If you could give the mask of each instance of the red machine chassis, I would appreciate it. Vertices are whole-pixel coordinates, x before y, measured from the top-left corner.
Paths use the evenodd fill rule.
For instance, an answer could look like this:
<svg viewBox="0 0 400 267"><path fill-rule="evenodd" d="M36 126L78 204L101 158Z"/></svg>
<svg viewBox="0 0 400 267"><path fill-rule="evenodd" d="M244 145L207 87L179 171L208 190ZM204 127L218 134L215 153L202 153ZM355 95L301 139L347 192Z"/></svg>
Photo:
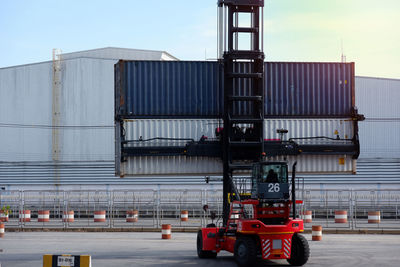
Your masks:
<svg viewBox="0 0 400 267"><path fill-rule="evenodd" d="M294 219L284 216L289 213L290 203L280 204L283 207L265 207L259 208L259 200L246 200L240 202L236 201L231 204L231 209L227 227L220 228L216 227L202 228L202 235L203 245L202 250L215 252L217 253L223 250L234 253L236 240L241 236L245 236L253 238L258 249L258 254L261 254L262 258L270 260L277 259L289 259L291 254L292 237L296 233L300 233L304 231L303 219ZM259 219L264 218L281 218L284 217L289 218L281 224L265 224ZM243 208L246 204L254 206L252 218L244 218Z"/></svg>

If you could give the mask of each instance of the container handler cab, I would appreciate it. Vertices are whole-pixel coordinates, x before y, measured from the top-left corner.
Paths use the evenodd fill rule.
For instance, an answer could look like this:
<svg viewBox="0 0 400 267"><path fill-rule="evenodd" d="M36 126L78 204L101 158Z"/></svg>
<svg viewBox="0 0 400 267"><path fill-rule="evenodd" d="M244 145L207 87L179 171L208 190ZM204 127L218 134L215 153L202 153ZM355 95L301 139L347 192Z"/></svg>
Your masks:
<svg viewBox="0 0 400 267"><path fill-rule="evenodd" d="M231 202L229 216L225 227L216 227L213 223L198 231L197 240L197 253L200 258L214 258L222 249L234 254L235 259L240 266L253 266L258 257L264 260L277 260L286 259L291 265L300 266L306 263L309 257L309 248L307 240L300 233L304 231L303 220L296 218L296 201L294 189L295 175L295 165L293 166L292 179L292 193L289 192L288 166L286 162L261 162L253 164L251 197L243 200L236 200ZM291 207L294 215L290 217Z"/></svg>

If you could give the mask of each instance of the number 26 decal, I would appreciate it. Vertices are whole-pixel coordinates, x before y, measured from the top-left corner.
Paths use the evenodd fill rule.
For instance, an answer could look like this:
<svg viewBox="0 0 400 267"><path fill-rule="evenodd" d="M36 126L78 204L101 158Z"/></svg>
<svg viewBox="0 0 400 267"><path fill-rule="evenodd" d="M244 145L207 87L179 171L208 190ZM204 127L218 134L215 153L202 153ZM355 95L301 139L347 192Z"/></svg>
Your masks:
<svg viewBox="0 0 400 267"><path fill-rule="evenodd" d="M280 191L280 187L279 183L269 183L268 186L268 192L274 193L272 192L278 192Z"/></svg>

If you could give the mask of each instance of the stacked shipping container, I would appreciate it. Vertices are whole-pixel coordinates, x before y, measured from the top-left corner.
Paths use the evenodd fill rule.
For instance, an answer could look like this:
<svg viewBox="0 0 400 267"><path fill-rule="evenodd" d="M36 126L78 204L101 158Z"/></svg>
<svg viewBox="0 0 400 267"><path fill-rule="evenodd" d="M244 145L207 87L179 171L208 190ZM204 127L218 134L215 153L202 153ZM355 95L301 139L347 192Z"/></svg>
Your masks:
<svg viewBox="0 0 400 267"><path fill-rule="evenodd" d="M203 135L216 139L215 128L222 125L221 118L223 107L223 93L222 66L217 62L188 62L130 61L120 61L115 67L115 86L116 90L115 115L123 120L123 129L117 123L116 142L117 159L116 164L117 175L126 176L161 174L170 175L205 175L220 174L222 168L219 160L211 158L161 157L128 157L126 162L120 162L120 138L122 133L125 140L147 139L156 137L173 138L191 138L197 140ZM352 139L355 133L352 112L355 103L354 82L354 63L297 63L265 62L265 139L278 139L277 129L285 128L289 131L287 138L298 138L322 136L334 139ZM322 156L302 155L288 160L298 160L298 171L303 173L330 172L355 172L355 165L351 157L344 155L326 155ZM237 88L242 91L240 95L246 95L248 81L240 79ZM235 107L236 112L243 114L252 107L244 104ZM236 67L243 70L249 67L244 63L239 63Z"/></svg>

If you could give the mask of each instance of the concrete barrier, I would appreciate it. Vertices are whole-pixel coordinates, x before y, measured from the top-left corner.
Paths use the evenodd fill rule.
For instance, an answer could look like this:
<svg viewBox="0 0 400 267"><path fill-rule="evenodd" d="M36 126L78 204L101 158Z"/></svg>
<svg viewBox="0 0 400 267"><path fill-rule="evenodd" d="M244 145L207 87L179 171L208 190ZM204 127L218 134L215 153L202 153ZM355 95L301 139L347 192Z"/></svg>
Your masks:
<svg viewBox="0 0 400 267"><path fill-rule="evenodd" d="M172 235L171 229L172 229L170 224L163 224L162 227L162 239L171 239Z"/></svg>
<svg viewBox="0 0 400 267"><path fill-rule="evenodd" d="M312 223L312 211L304 211L303 216L304 223Z"/></svg>
<svg viewBox="0 0 400 267"><path fill-rule="evenodd" d="M6 214L6 212L2 210L0 210L0 222L8 222L9 220L9 214Z"/></svg>
<svg viewBox="0 0 400 267"><path fill-rule="evenodd" d="M4 223L0 223L0 238L4 237L5 233L5 224Z"/></svg>
<svg viewBox="0 0 400 267"><path fill-rule="evenodd" d="M181 221L187 221L189 220L188 211L186 210L182 210L181 213Z"/></svg>
<svg viewBox="0 0 400 267"><path fill-rule="evenodd" d="M318 225L313 225L312 228L312 241L321 241L322 239L322 226Z"/></svg>
<svg viewBox="0 0 400 267"><path fill-rule="evenodd" d="M38 213L38 222L49 222L50 220L50 211L48 210L39 210Z"/></svg>
<svg viewBox="0 0 400 267"><path fill-rule="evenodd" d="M137 222L138 220L139 215L137 210L129 210L127 211L126 212L126 222Z"/></svg>
<svg viewBox="0 0 400 267"><path fill-rule="evenodd" d="M368 223L376 223L374 224L378 223L379 224L381 219L380 215L380 211L372 211L368 212Z"/></svg>
<svg viewBox="0 0 400 267"><path fill-rule="evenodd" d="M95 211L94 214L94 222L106 222L106 212L105 210L101 210L99 211Z"/></svg>
<svg viewBox="0 0 400 267"><path fill-rule="evenodd" d="M74 211L64 211L63 214L63 222L70 222L70 223L74 222Z"/></svg>
<svg viewBox="0 0 400 267"><path fill-rule="evenodd" d="M20 210L19 213L19 221L22 222L30 222L31 218L31 211L29 210Z"/></svg>
<svg viewBox="0 0 400 267"><path fill-rule="evenodd" d="M347 220L347 211L345 210L337 210L339 211L335 211L335 223L345 223L349 222Z"/></svg>

